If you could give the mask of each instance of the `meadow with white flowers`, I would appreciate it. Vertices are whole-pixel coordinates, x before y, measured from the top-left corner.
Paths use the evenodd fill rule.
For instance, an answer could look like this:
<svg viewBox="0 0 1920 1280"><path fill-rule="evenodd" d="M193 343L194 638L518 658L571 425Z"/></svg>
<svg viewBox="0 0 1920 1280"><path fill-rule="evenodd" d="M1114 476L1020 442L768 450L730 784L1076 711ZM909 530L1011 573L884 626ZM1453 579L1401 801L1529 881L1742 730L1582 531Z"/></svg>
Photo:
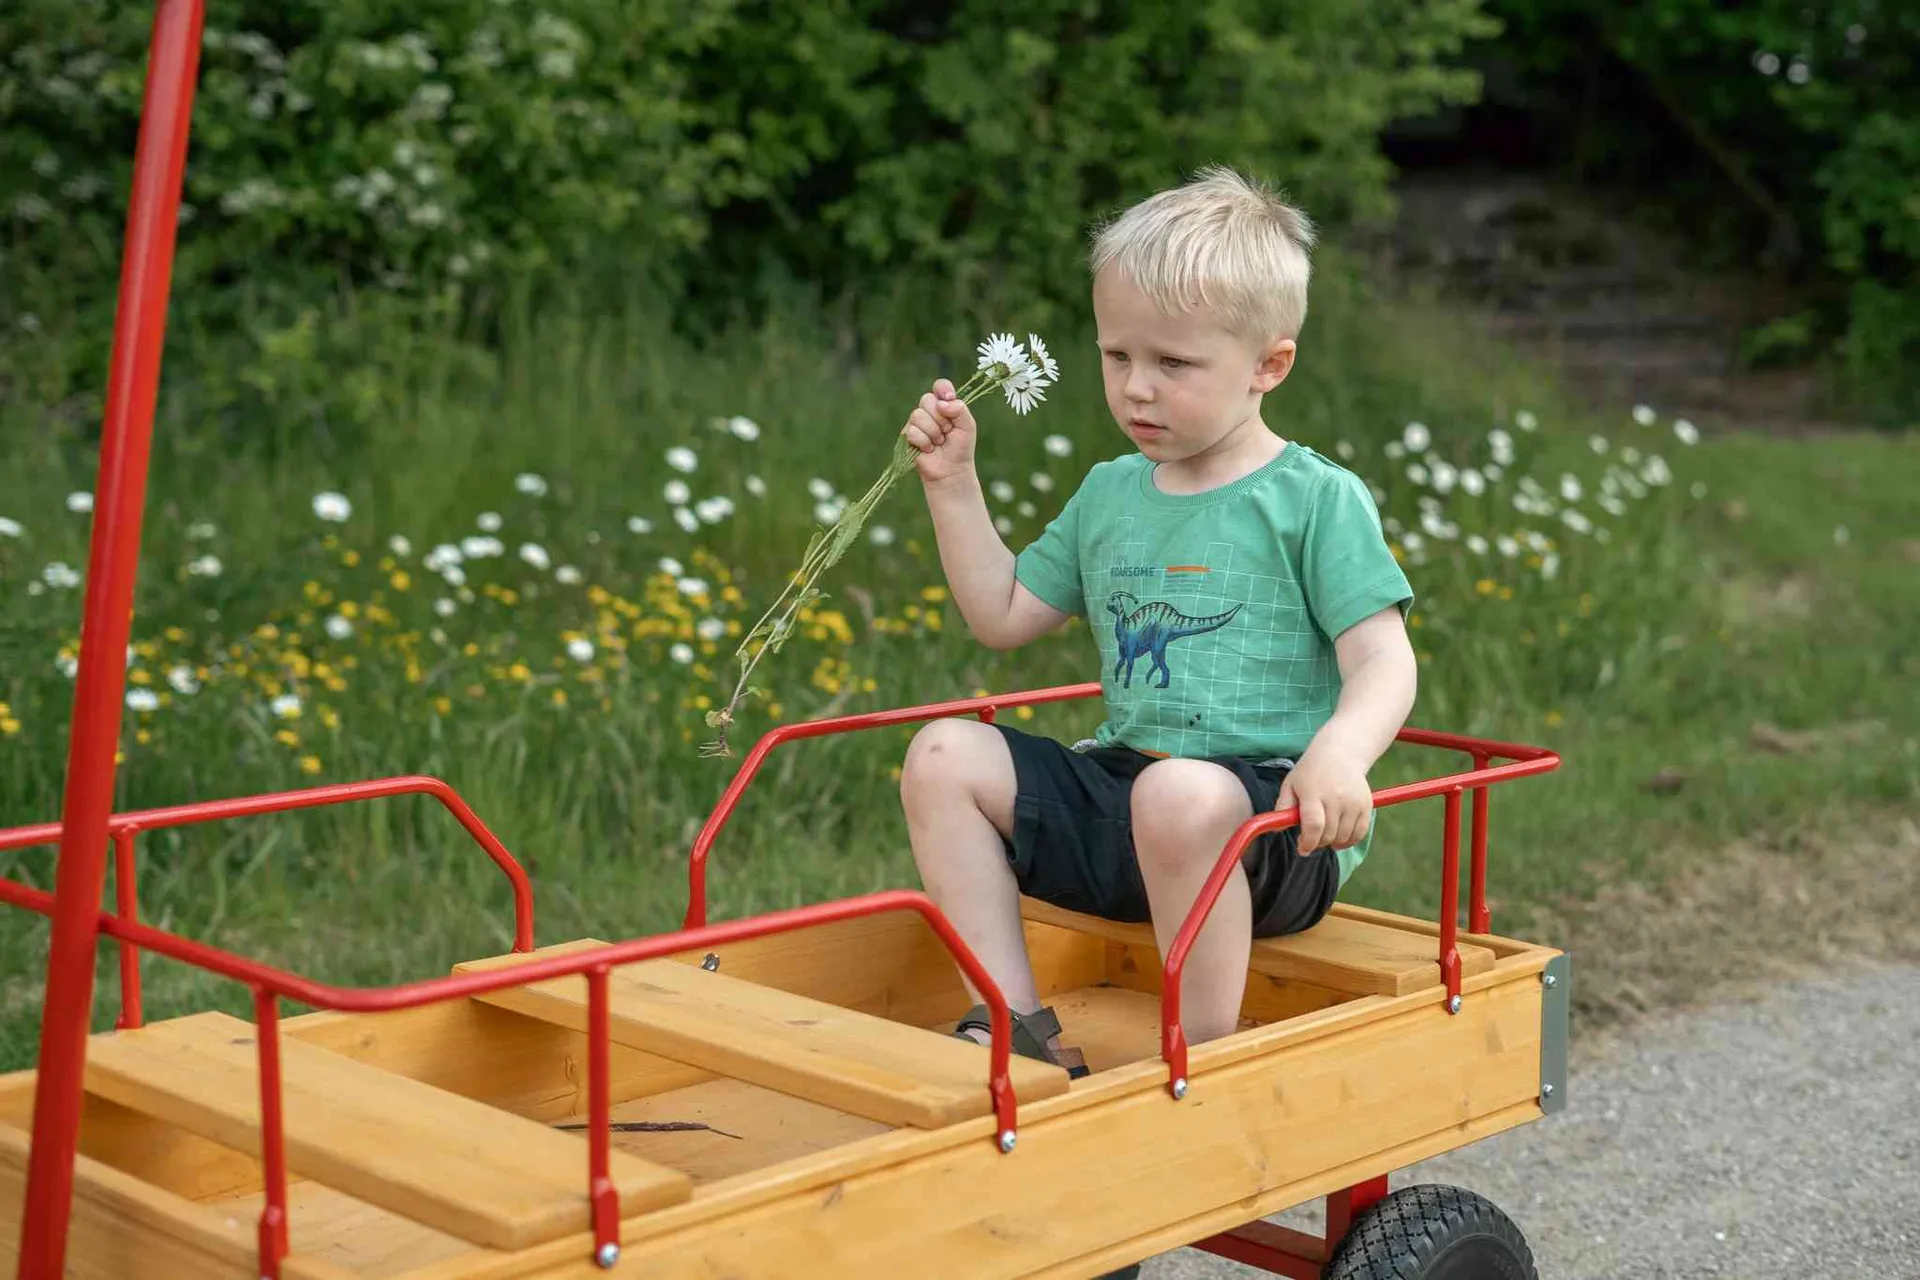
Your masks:
<svg viewBox="0 0 1920 1280"><path fill-rule="evenodd" d="M781 317L704 349L680 345L649 323L553 317L487 358L422 341L373 438L336 449L320 421L275 425L270 449L216 444L183 374L163 387L127 684L120 809L406 773L444 777L534 873L541 940L654 932L679 921L690 840L739 762L702 756L716 710L731 707L736 746L785 721L1097 678L1084 622L1013 654L976 645L949 603L918 485L869 486L942 357L870 334L855 368L820 327ZM1784 456L1794 442L1711 440L1652 405L1576 414L1529 368L1422 336L1448 328L1425 304L1383 301L1329 273L1296 374L1268 402L1271 424L1365 477L1420 599L1410 619L1423 677L1414 723L1554 746L1567 755L1563 772L1495 796L1494 896L1506 928L1612 874L1653 874L1688 848L1816 803L1884 802L1915 791L1915 712L1889 701L1885 682L1912 675L1914 604L1888 605L1900 568L1899 444L1861 440ZM147 919L345 982L414 978L510 945L508 894L489 863L437 806L392 800L142 836L141 907ZM0 414L0 825L58 816L95 467L88 423L13 399ZM907 729L792 745L776 755L714 853L715 918L916 882L894 790ZM997 526L1015 549L1038 534L1092 463L1127 447L1105 412L1090 334L1055 334L1044 405L982 402L980 464ZM1352 895L1385 907L1433 911L1438 805L1392 811ZM14 917L0 934L0 1059L28 1052L45 930ZM836 526L857 533L793 609L791 629L736 702L746 641ZM1882 727L1869 748L1778 759L1746 745L1755 719L1793 726L1868 719ZM245 1001L224 983L150 961L148 1009ZM1028 728L1077 737L1098 713L1086 702L1019 713ZM1374 773L1379 787L1455 762L1396 748ZM4 873L50 885L51 850L0 855ZM116 978L103 964L100 1017L111 1019ZM1655 794L1645 780L1665 767L1688 780ZM1809 593L1782 605L1779 581Z"/></svg>

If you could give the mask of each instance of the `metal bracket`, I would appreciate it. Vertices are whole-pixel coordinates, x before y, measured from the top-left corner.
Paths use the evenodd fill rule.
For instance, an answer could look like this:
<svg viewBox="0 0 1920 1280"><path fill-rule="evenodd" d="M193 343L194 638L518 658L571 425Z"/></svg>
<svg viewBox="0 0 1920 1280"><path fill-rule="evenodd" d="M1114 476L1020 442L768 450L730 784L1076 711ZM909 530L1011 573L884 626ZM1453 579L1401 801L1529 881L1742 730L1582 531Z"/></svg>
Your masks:
<svg viewBox="0 0 1920 1280"><path fill-rule="evenodd" d="M1541 975L1542 991L1542 1022L1539 1102L1544 1113L1550 1115L1564 1110L1566 1103L1571 984L1571 957L1563 953L1550 960Z"/></svg>

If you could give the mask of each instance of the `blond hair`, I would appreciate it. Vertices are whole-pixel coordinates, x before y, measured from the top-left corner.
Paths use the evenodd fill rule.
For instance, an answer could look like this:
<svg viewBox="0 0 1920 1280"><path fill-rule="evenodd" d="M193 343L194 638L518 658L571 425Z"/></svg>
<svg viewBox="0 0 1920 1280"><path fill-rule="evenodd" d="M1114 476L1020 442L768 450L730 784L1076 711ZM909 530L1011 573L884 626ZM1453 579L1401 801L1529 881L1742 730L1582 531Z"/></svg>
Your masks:
<svg viewBox="0 0 1920 1280"><path fill-rule="evenodd" d="M1260 347L1279 338L1296 339L1305 319L1315 230L1305 213L1285 201L1283 193L1224 166L1206 166L1188 184L1159 192L1135 205L1097 231L1088 262L1095 278L1110 267L1120 272L1168 315L1184 315L1203 305L1215 310L1228 330Z"/></svg>

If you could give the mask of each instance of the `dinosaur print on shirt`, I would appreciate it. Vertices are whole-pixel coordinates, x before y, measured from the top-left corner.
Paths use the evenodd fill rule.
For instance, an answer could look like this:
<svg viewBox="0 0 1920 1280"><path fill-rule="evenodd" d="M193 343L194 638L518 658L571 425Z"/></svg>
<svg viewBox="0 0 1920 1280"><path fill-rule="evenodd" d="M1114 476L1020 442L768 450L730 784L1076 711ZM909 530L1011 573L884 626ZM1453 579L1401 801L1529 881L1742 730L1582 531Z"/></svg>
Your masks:
<svg viewBox="0 0 1920 1280"><path fill-rule="evenodd" d="M1201 618L1190 617L1165 601L1152 601L1142 604L1129 592L1113 592L1105 608L1115 617L1114 630L1118 653L1113 676L1120 679L1124 668L1123 687L1130 688L1134 665L1140 656L1150 656L1152 660L1146 679L1149 687L1168 688L1171 682L1171 671L1167 661L1167 648L1173 641L1217 630L1233 620L1244 606L1238 603L1225 612ZM1156 671L1161 677L1156 687L1151 681Z"/></svg>

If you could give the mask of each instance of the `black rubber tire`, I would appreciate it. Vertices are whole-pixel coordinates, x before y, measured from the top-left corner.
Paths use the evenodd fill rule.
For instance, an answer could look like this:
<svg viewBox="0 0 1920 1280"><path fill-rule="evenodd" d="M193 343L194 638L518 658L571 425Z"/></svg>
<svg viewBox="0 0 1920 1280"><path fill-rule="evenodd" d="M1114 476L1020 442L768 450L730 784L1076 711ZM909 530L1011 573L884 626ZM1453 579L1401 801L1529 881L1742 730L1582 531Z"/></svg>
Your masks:
<svg viewBox="0 0 1920 1280"><path fill-rule="evenodd" d="M1438 1184L1413 1186L1392 1193L1358 1217L1323 1271L1323 1280L1538 1280L1532 1255L1519 1228L1487 1199L1462 1188Z"/></svg>

